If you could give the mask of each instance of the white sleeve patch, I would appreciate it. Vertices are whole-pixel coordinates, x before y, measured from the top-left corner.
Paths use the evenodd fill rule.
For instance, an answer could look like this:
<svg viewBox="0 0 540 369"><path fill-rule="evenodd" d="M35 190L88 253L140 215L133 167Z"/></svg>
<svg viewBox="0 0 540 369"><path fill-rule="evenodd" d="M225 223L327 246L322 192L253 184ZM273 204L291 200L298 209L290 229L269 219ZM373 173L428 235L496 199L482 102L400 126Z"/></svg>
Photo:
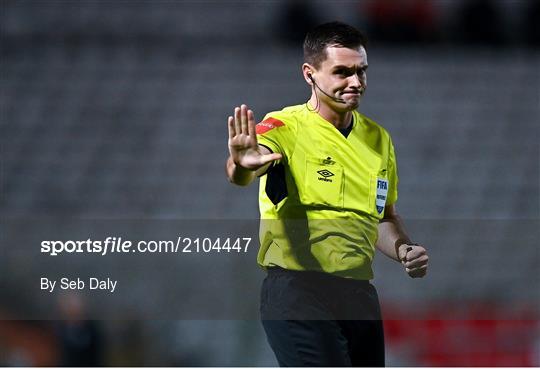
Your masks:
<svg viewBox="0 0 540 369"><path fill-rule="evenodd" d="M377 178L376 204L376 208L378 213L381 214L384 210L388 192L388 180L383 178Z"/></svg>

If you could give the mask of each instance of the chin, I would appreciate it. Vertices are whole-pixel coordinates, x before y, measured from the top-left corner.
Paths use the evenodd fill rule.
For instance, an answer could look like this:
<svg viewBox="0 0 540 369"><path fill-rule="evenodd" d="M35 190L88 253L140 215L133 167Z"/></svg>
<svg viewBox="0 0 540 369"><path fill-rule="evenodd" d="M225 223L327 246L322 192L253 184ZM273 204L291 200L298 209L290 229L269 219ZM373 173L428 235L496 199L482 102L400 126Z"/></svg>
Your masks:
<svg viewBox="0 0 540 369"><path fill-rule="evenodd" d="M353 101L346 101L345 105L345 109L348 110L354 110L358 108L360 104L360 99Z"/></svg>

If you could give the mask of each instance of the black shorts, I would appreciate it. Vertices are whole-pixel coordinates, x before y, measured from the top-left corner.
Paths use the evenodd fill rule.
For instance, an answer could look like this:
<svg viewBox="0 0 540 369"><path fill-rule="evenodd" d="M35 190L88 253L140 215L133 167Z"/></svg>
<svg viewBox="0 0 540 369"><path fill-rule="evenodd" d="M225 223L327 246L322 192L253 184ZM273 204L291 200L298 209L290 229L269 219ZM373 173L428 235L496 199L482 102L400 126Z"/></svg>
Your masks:
<svg viewBox="0 0 540 369"><path fill-rule="evenodd" d="M270 268L263 284L261 294L261 318L269 342L281 366L384 366L384 337L379 304L375 288L367 281L359 281L332 276L325 273L292 271L279 268Z"/></svg>

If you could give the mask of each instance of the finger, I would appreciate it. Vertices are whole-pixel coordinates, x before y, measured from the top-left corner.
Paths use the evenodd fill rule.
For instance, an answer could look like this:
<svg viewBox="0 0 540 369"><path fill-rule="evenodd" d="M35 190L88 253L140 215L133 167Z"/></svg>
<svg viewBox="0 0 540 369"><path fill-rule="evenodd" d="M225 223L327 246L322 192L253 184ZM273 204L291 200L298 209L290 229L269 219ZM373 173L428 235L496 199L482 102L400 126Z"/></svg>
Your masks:
<svg viewBox="0 0 540 369"><path fill-rule="evenodd" d="M412 269L406 269L407 274L413 278L416 278L425 276L427 272L427 265L421 267Z"/></svg>
<svg viewBox="0 0 540 369"><path fill-rule="evenodd" d="M256 139L256 132L254 115L252 111L250 110L248 110L248 132L249 136Z"/></svg>
<svg viewBox="0 0 540 369"><path fill-rule="evenodd" d="M404 265L407 268L415 268L423 265L427 265L428 261L428 258L426 257L419 257L421 258L414 259L406 262Z"/></svg>
<svg viewBox="0 0 540 369"><path fill-rule="evenodd" d="M241 134L241 123L240 112L240 108L238 107L236 107L234 111L234 121L235 131L237 135Z"/></svg>
<svg viewBox="0 0 540 369"><path fill-rule="evenodd" d="M425 261L414 260L416 261L404 263L404 265L406 269L413 269L421 267L429 265L428 264L428 262L424 260Z"/></svg>
<svg viewBox="0 0 540 369"><path fill-rule="evenodd" d="M400 247L399 250L399 258L402 263L407 261L407 255L412 249L412 247L410 246L406 247Z"/></svg>
<svg viewBox="0 0 540 369"><path fill-rule="evenodd" d="M405 257L402 261L406 261L405 262L413 260L418 258L424 255L426 255L426 251L423 247L414 245L416 246L411 246L407 247L407 251Z"/></svg>
<svg viewBox="0 0 540 369"><path fill-rule="evenodd" d="M240 114L241 120L241 131L242 133L247 135L249 134L248 129L248 121L247 106L244 104L242 104L241 107L241 116Z"/></svg>
<svg viewBox="0 0 540 369"><path fill-rule="evenodd" d="M411 269L407 270L407 274L414 278L414 277L418 276L422 276L426 275L427 271L427 266L423 266L423 267Z"/></svg>
<svg viewBox="0 0 540 369"><path fill-rule="evenodd" d="M231 116L229 116L228 119L228 127L229 139L233 138L236 134L234 123L234 118Z"/></svg>
<svg viewBox="0 0 540 369"><path fill-rule="evenodd" d="M276 160L280 160L282 157L282 155L278 153L270 153L272 154L262 155L260 158L260 163L263 165Z"/></svg>
<svg viewBox="0 0 540 369"><path fill-rule="evenodd" d="M412 248L411 249L407 254L407 260L410 260L415 259L421 256L426 254L426 250L422 247L417 246Z"/></svg>
<svg viewBox="0 0 540 369"><path fill-rule="evenodd" d="M411 268L407 268L405 269L407 273L414 273L418 271L425 270L427 269L428 265L426 265L428 264L417 267Z"/></svg>

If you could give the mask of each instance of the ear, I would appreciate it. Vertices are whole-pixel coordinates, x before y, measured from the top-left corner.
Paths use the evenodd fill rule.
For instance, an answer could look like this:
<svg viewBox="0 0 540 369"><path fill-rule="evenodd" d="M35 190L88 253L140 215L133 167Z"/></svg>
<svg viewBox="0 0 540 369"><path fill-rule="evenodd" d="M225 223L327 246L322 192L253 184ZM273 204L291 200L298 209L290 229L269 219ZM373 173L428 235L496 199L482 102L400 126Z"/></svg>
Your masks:
<svg viewBox="0 0 540 369"><path fill-rule="evenodd" d="M302 72L305 80L311 87L314 84L312 79L313 75L316 70L313 66L307 63L304 63L302 66Z"/></svg>

